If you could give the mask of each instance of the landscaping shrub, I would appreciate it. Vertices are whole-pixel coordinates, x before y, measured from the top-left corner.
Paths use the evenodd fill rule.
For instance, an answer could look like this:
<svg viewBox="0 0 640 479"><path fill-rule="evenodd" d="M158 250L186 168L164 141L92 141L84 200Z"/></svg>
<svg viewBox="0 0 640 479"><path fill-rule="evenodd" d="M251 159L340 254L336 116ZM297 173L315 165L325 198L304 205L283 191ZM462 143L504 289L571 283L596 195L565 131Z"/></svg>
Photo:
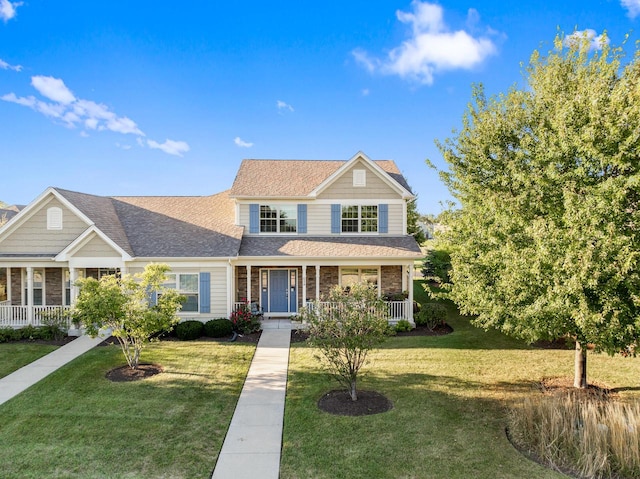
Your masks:
<svg viewBox="0 0 640 479"><path fill-rule="evenodd" d="M214 319L207 321L204 325L204 331L206 336L214 338L218 338L228 336L233 332L233 325L231 321L225 318L220 318L218 319Z"/></svg>
<svg viewBox="0 0 640 479"><path fill-rule="evenodd" d="M232 312L230 320L233 325L234 330L241 334L249 334L258 331L260 328L260 322L258 318L251 313L251 310L249 305L245 303L239 307L236 311Z"/></svg>
<svg viewBox="0 0 640 479"><path fill-rule="evenodd" d="M181 340L194 340L199 338L203 335L204 329L204 325L201 321L193 320L187 320L176 325L175 329L177 338Z"/></svg>
<svg viewBox="0 0 640 479"><path fill-rule="evenodd" d="M41 328L42 339L59 341L63 339L66 334L66 330L68 325L68 321L64 311L60 310L55 310L46 314L42 314L41 321L43 325Z"/></svg>
<svg viewBox="0 0 640 479"><path fill-rule="evenodd" d="M398 332L407 332L411 330L411 325L409 321L407 320L399 320L395 326L395 331Z"/></svg>
<svg viewBox="0 0 640 479"><path fill-rule="evenodd" d="M447 318L447 310L444 305L437 303L426 303L421 305L420 312L413 318L417 326L424 326L431 330L435 329L436 327L445 323Z"/></svg>
<svg viewBox="0 0 640 479"><path fill-rule="evenodd" d="M15 341L20 339L21 337L20 331L10 327L0 327L0 343L7 342Z"/></svg>
<svg viewBox="0 0 640 479"><path fill-rule="evenodd" d="M24 340L32 340L43 339L42 335L42 331L41 329L31 325L28 325L19 329L19 339Z"/></svg>
<svg viewBox="0 0 640 479"><path fill-rule="evenodd" d="M521 448L533 454L540 460L554 468L575 471L582 477L622 477L635 478L640 477L640 403L629 404L598 398L580 397L573 393L565 396L539 397L525 399L520 406L512 409L509 415L509 431L512 441Z"/></svg>

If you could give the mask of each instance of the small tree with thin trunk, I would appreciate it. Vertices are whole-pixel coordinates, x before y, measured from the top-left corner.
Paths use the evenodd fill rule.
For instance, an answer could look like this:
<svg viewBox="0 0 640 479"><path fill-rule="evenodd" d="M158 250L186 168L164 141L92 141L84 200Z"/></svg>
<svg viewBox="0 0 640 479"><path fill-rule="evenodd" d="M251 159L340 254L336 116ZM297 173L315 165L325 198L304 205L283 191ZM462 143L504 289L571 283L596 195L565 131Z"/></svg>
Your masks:
<svg viewBox="0 0 640 479"><path fill-rule="evenodd" d="M101 328L109 328L119 342L128 364L132 369L137 369L141 351L154 335L171 329L179 320L177 314L184 298L173 289L163 287L169 267L163 264L148 264L143 273L132 275L123 275L121 279L112 275L104 276L99 280L92 278L80 279L76 284L81 288L72 314L74 319L85 327L89 335L96 336Z"/></svg>
<svg viewBox="0 0 640 479"><path fill-rule="evenodd" d="M333 288L324 302L315 302L310 308L303 308L300 314L302 320L309 323L309 343L320 350L319 358L329 372L348 392L353 401L357 401L357 382L358 376L367 359L368 352L382 344L389 332L388 320L389 314L387 304L378 297L376 288L366 283L358 283L345 290L338 286Z"/></svg>

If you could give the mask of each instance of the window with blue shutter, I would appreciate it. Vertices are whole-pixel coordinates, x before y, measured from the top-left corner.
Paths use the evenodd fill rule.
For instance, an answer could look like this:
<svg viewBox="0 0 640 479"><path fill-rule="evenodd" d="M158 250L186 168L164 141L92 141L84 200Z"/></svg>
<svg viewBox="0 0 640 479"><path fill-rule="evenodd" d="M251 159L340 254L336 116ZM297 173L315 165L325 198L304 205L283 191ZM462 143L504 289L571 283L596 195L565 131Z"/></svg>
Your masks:
<svg viewBox="0 0 640 479"><path fill-rule="evenodd" d="M307 204L297 204L298 227L298 233L307 234Z"/></svg>
<svg viewBox="0 0 640 479"><path fill-rule="evenodd" d="M200 313L210 313L211 308L210 301L210 272L201 272L200 275L200 285L199 289L200 295Z"/></svg>
<svg viewBox="0 0 640 479"><path fill-rule="evenodd" d="M339 234L341 231L341 204L331 204L331 233L335 234Z"/></svg>
<svg viewBox="0 0 640 479"><path fill-rule="evenodd" d="M388 204L378 204L378 233L388 233Z"/></svg>
<svg viewBox="0 0 640 479"><path fill-rule="evenodd" d="M250 225L249 232L252 234L259 234L259 204L250 204Z"/></svg>

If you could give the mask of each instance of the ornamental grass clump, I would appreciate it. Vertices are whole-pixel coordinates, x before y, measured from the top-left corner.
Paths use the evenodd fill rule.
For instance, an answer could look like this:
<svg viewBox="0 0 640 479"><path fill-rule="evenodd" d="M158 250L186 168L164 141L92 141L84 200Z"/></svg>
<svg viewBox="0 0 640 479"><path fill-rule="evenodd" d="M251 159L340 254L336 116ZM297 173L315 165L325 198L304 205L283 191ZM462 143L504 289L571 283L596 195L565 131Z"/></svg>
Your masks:
<svg viewBox="0 0 640 479"><path fill-rule="evenodd" d="M585 478L640 478L640 403L625 403L599 398L589 398L572 394L561 396L527 398L519 406L512 409L509 415L509 431L512 441L520 448L531 454L542 462L559 470L572 471Z"/></svg>
<svg viewBox="0 0 640 479"><path fill-rule="evenodd" d="M309 343L321 352L318 357L328 371L347 391L353 401L357 401L357 379L361 369L366 363L368 352L382 344L389 333L388 319L389 313L386 303L378 296L376 288L366 283L359 283L351 286L347 291L338 286L334 287L323 302L314 302L311 307L302 309L299 315L301 320L308 323Z"/></svg>

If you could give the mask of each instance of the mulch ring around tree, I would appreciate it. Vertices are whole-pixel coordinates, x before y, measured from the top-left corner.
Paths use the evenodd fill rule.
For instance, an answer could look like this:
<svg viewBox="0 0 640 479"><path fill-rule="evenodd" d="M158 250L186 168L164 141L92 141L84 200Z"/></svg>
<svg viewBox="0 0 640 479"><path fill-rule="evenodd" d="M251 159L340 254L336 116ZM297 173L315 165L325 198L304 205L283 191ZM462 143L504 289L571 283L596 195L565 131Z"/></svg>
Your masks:
<svg viewBox="0 0 640 479"><path fill-rule="evenodd" d="M159 374L163 371L163 367L157 364L139 364L137 369L133 369L126 365L112 369L106 373L106 378L113 382L125 382L136 381L150 377Z"/></svg>
<svg viewBox="0 0 640 479"><path fill-rule="evenodd" d="M392 402L382 394L375 391L369 391L361 390L357 392L358 400L353 402L350 396L346 390L333 390L323 395L319 400L317 404L319 409L330 414L348 416L360 416L377 414L389 411L393 408Z"/></svg>
<svg viewBox="0 0 640 479"><path fill-rule="evenodd" d="M590 399L607 400L615 398L617 395L615 390L601 384L595 383L589 383L586 389L581 389L573 387L573 377L555 377L551 378L543 378L539 386L540 390L544 395L551 396L557 395L564 396L569 394Z"/></svg>

